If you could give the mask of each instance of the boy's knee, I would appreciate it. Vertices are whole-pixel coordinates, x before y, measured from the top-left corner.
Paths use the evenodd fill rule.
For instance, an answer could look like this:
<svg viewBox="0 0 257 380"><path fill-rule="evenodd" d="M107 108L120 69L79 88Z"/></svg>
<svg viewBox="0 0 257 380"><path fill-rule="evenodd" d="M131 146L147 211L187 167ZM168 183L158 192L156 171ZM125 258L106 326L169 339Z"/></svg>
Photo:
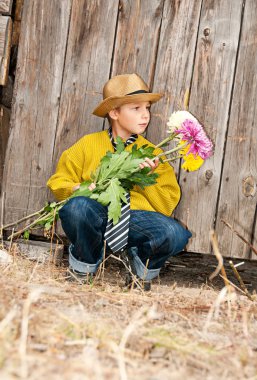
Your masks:
<svg viewBox="0 0 257 380"><path fill-rule="evenodd" d="M189 240L192 236L192 234L189 230L185 229L182 225L177 222L175 222L177 223L170 226L167 226L166 233L167 239L169 240L170 248L171 246L173 253L178 252L182 250L187 245Z"/></svg>
<svg viewBox="0 0 257 380"><path fill-rule="evenodd" d="M88 203L88 198L84 197L80 196L82 197L76 197L69 199L67 203L60 209L59 214L59 215L61 219L65 218L69 218L73 217L78 216Z"/></svg>

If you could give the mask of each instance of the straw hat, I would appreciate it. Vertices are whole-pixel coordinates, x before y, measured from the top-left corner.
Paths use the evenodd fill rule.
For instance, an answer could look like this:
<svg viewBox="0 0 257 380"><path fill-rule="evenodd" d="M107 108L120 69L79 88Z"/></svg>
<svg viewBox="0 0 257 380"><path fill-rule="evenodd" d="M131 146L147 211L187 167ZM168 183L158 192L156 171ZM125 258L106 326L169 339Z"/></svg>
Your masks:
<svg viewBox="0 0 257 380"><path fill-rule="evenodd" d="M153 93L149 92L149 88L143 80L138 74L135 73L131 74L118 75L113 77L104 85L103 92L103 101L97 106L93 112L94 115L101 117L105 117L109 111L124 104L136 102L148 101L152 103L157 102L164 95L159 93Z"/></svg>

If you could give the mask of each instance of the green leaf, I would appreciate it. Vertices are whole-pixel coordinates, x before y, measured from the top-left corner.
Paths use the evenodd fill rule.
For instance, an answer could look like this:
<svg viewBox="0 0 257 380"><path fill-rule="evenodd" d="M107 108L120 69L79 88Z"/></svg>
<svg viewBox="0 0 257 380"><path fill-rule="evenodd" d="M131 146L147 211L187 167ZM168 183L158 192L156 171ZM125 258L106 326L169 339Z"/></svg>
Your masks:
<svg viewBox="0 0 257 380"><path fill-rule="evenodd" d="M44 226L45 230L50 230L52 226L52 223L51 222L47 222L47 224L46 222Z"/></svg>
<svg viewBox="0 0 257 380"><path fill-rule="evenodd" d="M131 176L131 174L135 172L140 170L139 165L140 163L144 162L144 159L140 158L134 158L134 160L131 154L129 155L128 155L122 165L117 171L115 176L118 178L126 178Z"/></svg>
<svg viewBox="0 0 257 380"><path fill-rule="evenodd" d="M134 185L137 185L144 189L144 187L152 185L156 183L156 179L159 177L158 173L152 173L148 174L151 169L146 167L146 168L134 173L128 178L124 181L124 180L121 181L122 185L126 187L127 188L133 188ZM128 184L130 183L131 185Z"/></svg>
<svg viewBox="0 0 257 380"><path fill-rule="evenodd" d="M118 221L120 217L121 213L121 200L125 198L126 190L121 186L120 182L117 178L113 178L110 182L109 185L105 191L101 193L98 199L98 200L102 205L107 206L108 204L108 219L113 221L114 226Z"/></svg>
<svg viewBox="0 0 257 380"><path fill-rule="evenodd" d="M29 240L30 233L29 230L25 230L23 234L23 239L28 240Z"/></svg>
<svg viewBox="0 0 257 380"><path fill-rule="evenodd" d="M136 144L135 144L132 149L131 153L133 158L146 158L146 157L150 158L154 158L155 156L153 153L155 149L155 148L150 146L147 144L146 144L139 148L138 149Z"/></svg>
<svg viewBox="0 0 257 380"><path fill-rule="evenodd" d="M101 182L105 180L114 178L117 176L117 172L121 169L126 160L130 154L129 152L125 151L122 152L118 154L112 154L107 166L105 165L102 167L100 173L98 182Z"/></svg>
<svg viewBox="0 0 257 380"><path fill-rule="evenodd" d="M44 208L44 212L50 212L52 209L49 202L48 202Z"/></svg>
<svg viewBox="0 0 257 380"><path fill-rule="evenodd" d="M117 136L116 141L117 145L116 146L116 153L118 154L125 150L125 145L122 140L121 137Z"/></svg>

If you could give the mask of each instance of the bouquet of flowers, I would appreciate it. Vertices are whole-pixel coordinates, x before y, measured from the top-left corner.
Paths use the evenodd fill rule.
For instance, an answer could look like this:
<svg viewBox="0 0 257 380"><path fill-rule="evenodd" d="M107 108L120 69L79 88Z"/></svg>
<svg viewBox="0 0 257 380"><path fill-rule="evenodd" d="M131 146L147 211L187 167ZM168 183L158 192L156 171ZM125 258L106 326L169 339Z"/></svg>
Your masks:
<svg viewBox="0 0 257 380"><path fill-rule="evenodd" d="M171 149L161 153L157 156L153 154L155 148L145 145L139 148L134 144L131 152L127 152L121 138L117 137L116 141L117 145L115 153L109 152L102 158L99 166L92 175L90 181L83 182L77 190L67 199L58 203L54 202L46 204L41 210L18 221L3 227L6 228L24 221L33 217L35 217L34 221L27 225L21 230L11 236L23 234L23 238L28 238L31 230L35 228L44 228L45 231L49 231L58 219L58 213L61 207L71 198L79 196L85 196L94 199L103 205L108 207L108 219L113 221L113 225L118 222L121 212L121 206L122 202L126 202L125 193L137 185L142 188L156 183L158 173L151 173L151 168L140 169L139 164L144 162L146 157L153 159L160 158L161 162L171 162L182 158L182 168L186 171L194 171L199 169L207 158L211 156L213 152L213 145L211 141L207 136L202 126L194 116L189 111L178 111L172 113L167 124L169 128L167 129L168 136L155 147L161 147L173 142L175 146ZM95 187L92 191L88 188L91 183L95 183Z"/></svg>

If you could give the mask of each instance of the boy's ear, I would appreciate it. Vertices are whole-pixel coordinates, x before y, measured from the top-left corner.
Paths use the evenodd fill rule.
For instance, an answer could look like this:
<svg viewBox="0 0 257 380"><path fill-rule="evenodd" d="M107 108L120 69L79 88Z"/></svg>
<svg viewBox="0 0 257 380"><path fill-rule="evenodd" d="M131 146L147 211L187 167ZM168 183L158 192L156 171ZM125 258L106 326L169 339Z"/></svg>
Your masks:
<svg viewBox="0 0 257 380"><path fill-rule="evenodd" d="M110 113L108 113L111 119L116 120L117 120L118 116L118 110L116 109L112 109L112 110L108 112Z"/></svg>

